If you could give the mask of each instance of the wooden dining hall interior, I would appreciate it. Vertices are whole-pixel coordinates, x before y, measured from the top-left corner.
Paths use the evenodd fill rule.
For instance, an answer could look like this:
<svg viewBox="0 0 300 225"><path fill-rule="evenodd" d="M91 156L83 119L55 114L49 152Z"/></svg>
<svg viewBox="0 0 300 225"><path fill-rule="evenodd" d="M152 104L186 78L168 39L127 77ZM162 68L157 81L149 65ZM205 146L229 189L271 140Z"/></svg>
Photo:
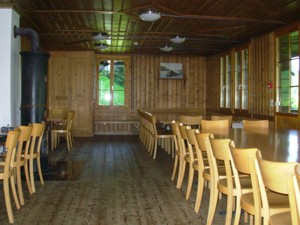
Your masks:
<svg viewBox="0 0 300 225"><path fill-rule="evenodd" d="M2 85L0 89L0 162L0 224L86 224L147 225L219 224L292 225L300 224L300 167L299 62L300 2L296 0L223 0L158 1L152 0L97 0L93 1L39 0L35 1L0 0L0 64Z"/></svg>

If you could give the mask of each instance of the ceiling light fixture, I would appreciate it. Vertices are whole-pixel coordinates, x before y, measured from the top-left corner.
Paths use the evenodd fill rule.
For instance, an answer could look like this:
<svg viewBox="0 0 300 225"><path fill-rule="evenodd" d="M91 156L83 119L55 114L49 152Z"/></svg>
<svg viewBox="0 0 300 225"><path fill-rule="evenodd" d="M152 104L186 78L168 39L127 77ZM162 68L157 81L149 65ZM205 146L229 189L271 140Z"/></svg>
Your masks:
<svg viewBox="0 0 300 225"><path fill-rule="evenodd" d="M169 40L173 43L178 44L182 43L187 39L185 37L177 36L174 37Z"/></svg>
<svg viewBox="0 0 300 225"><path fill-rule="evenodd" d="M139 16L142 20L150 22L153 22L161 18L161 14L157 11L147 10L149 11L144 11L139 14Z"/></svg>
<svg viewBox="0 0 300 225"><path fill-rule="evenodd" d="M107 33L103 32L96 32L92 34L93 41L98 41L107 40L109 38Z"/></svg>
<svg viewBox="0 0 300 225"><path fill-rule="evenodd" d="M166 46L160 48L160 50L165 52L169 52L173 50L173 47L168 45L164 45Z"/></svg>
<svg viewBox="0 0 300 225"><path fill-rule="evenodd" d="M98 50L104 50L109 47L107 46L109 45L102 43L98 43L100 44L94 44L94 47Z"/></svg>

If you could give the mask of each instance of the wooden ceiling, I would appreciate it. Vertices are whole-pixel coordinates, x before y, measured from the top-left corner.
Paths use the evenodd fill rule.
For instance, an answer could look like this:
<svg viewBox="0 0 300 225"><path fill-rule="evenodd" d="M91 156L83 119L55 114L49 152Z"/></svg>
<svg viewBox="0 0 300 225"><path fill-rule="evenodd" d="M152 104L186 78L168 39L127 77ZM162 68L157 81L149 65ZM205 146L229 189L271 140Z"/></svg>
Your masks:
<svg viewBox="0 0 300 225"><path fill-rule="evenodd" d="M234 46L238 46L248 41L253 37L263 34L296 21L300 20L300 0L172 0L159 0L155 1L143 0L16 0L0 0L0 7L13 7L21 16L21 27L29 27L35 29L39 34L42 48L47 51L56 50L95 50L92 36L92 32L106 32L111 37L105 42L110 46L102 52L115 53L155 53L164 54L159 48L170 43L169 38L178 35L186 37L186 41L181 44L172 44L174 49L170 54L187 54L206 55L218 53ZM162 14L161 18L154 22L145 22L138 17L139 13L148 9L157 10Z"/></svg>

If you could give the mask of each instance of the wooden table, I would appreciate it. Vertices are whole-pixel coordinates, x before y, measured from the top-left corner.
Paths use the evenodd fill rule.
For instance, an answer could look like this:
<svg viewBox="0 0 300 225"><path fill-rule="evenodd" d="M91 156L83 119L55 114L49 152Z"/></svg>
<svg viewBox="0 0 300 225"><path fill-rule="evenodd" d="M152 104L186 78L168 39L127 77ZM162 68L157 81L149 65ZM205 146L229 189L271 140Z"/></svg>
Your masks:
<svg viewBox="0 0 300 225"><path fill-rule="evenodd" d="M227 137L231 139L235 142L236 147L256 147L261 151L263 158L274 161L300 162L300 145L299 147L300 139L300 130L280 129L274 129L255 131L249 131L242 129L233 129L228 130L230 131L226 134L215 134L215 138L222 138Z"/></svg>

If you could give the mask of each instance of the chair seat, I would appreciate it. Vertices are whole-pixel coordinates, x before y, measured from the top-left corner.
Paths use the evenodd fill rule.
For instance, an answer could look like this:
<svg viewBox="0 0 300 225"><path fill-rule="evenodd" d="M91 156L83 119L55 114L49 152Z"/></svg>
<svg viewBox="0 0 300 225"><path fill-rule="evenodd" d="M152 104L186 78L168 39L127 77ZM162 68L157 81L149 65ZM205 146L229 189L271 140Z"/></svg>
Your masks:
<svg viewBox="0 0 300 225"><path fill-rule="evenodd" d="M279 213L271 216L269 220L269 224L272 225L292 225L291 215L290 211L287 212Z"/></svg>
<svg viewBox="0 0 300 225"><path fill-rule="evenodd" d="M240 180L241 186L243 187L243 191L246 192L251 192L252 190L252 184L250 176L243 176L239 178ZM228 194L228 192L227 179L225 178L221 179L220 179L218 184L218 188L222 193L227 194ZM235 196L237 195L235 183L233 177L233 195Z"/></svg>

